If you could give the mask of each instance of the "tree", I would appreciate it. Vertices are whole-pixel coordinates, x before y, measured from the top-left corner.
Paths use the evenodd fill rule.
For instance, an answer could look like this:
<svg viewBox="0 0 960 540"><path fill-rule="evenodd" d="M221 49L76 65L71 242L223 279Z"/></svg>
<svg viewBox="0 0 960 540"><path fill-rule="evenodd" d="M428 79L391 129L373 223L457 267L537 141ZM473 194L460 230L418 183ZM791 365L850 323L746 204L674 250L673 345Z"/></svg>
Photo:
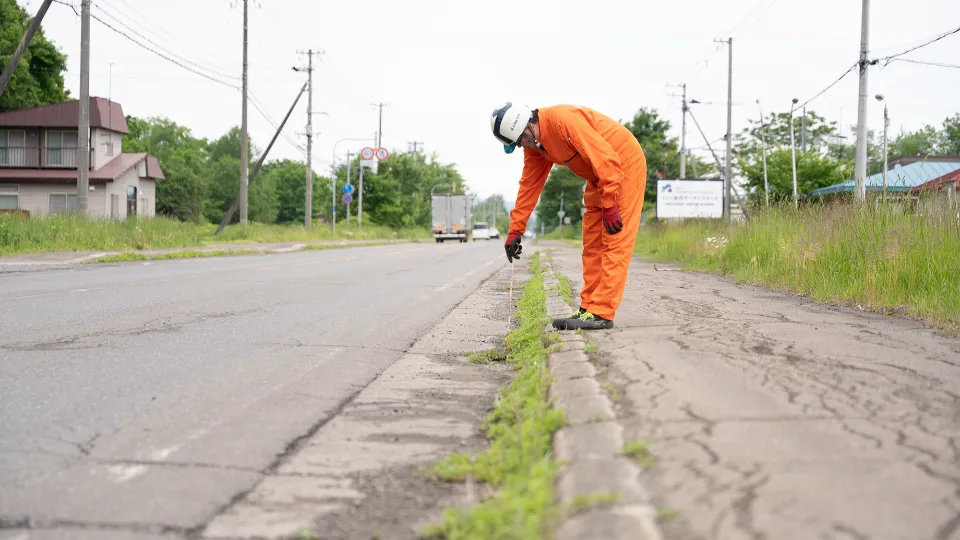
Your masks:
<svg viewBox="0 0 960 540"><path fill-rule="evenodd" d="M0 112L58 103L69 99L69 93L65 88L63 75L66 70L66 57L45 36L41 27L37 31L30 42L0 99ZM14 51L25 33L31 17L15 0L0 0L0 69L4 69L12 57Z"/></svg>
<svg viewBox="0 0 960 540"><path fill-rule="evenodd" d="M828 121L811 110L806 115L806 152L801 145L803 122L802 116L794 113L793 122L798 194L802 195L813 190L849 180L854 172L855 147L842 142L836 123ZM782 201L793 200L793 175L790 126L790 113L773 113L766 120L763 130L767 148L767 166L771 201ZM764 200L763 158L761 139L761 125L759 120L751 120L750 125L737 135L733 151L738 174L744 178L748 200L754 204L762 204ZM879 169L882 165L882 148L871 142L873 135L870 131L868 140L869 168Z"/></svg>
<svg viewBox="0 0 960 540"><path fill-rule="evenodd" d="M142 119L127 115L126 120L130 131L122 138L122 152L143 152L156 156L166 179L157 182L157 213L186 221L203 221L203 204L207 191L205 179L208 157L205 140L194 138L189 129L162 117Z"/></svg>
<svg viewBox="0 0 960 540"><path fill-rule="evenodd" d="M284 159L266 163L261 170L260 175L270 178L276 190L278 207L276 222L284 224L302 224L304 219L306 166L303 162ZM313 186L312 193L313 200L312 209L312 215L326 215L325 210L329 208L330 202L330 178L319 176L315 172L312 177Z"/></svg>
<svg viewBox="0 0 960 540"><path fill-rule="evenodd" d="M562 197L565 216L571 218L571 226L579 227L582 219L580 212L583 196L584 180L565 167L554 167L550 174L541 194L536 213L538 221L543 224L544 230L551 230L560 225L560 219L558 214Z"/></svg>
<svg viewBox="0 0 960 540"><path fill-rule="evenodd" d="M943 123L943 128L941 138L941 146L939 150L941 155L954 156L960 156L960 113L955 113L954 115L945 119Z"/></svg>
<svg viewBox="0 0 960 540"><path fill-rule="evenodd" d="M657 194L656 185L657 177L680 178L680 155L678 138L667 135L671 125L669 121L661 118L656 110L640 108L631 120L624 124L627 129L632 132L644 151L647 167L647 178L644 199L644 208L655 207ZM692 155L687 155L687 177L691 177L692 170L696 169L701 177L717 170L713 164ZM666 157L666 171L664 171L664 157Z"/></svg>

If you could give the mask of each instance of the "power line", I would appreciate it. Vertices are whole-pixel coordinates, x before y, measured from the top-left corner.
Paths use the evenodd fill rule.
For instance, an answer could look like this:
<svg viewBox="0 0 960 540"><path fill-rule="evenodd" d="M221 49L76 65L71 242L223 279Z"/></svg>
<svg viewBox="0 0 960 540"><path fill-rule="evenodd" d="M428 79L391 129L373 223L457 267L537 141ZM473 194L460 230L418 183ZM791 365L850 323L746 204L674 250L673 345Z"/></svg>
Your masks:
<svg viewBox="0 0 960 540"><path fill-rule="evenodd" d="M896 58L930 45L956 33L960 32L960 26L942 33L920 44L910 48L902 52L892 55L880 58L873 62L884 62L884 66L888 65L892 60Z"/></svg>
<svg viewBox="0 0 960 540"><path fill-rule="evenodd" d="M100 18L91 12L91 18L97 21L106 27L146 50L186 70L212 81L225 86L236 89L239 88L234 84L226 82L208 74L195 69L171 57L144 44ZM69 6L76 12L76 8L72 5L61 0L54 0L58 3Z"/></svg>
<svg viewBox="0 0 960 540"><path fill-rule="evenodd" d="M833 87L837 84L851 72L858 67L859 61L854 63L854 64L832 83L802 104L793 108L799 109L805 106L814 100L822 95Z"/></svg>
<svg viewBox="0 0 960 540"><path fill-rule="evenodd" d="M915 60L900 58L895 58L890 60L886 65L890 63L897 62L904 62L916 64L932 66L949 68L960 69L960 65L951 64L934 62L930 62Z"/></svg>
<svg viewBox="0 0 960 540"><path fill-rule="evenodd" d="M229 75L199 64L181 55L174 52L168 48L152 40L127 24L109 11L98 1L93 4L106 15L118 23L129 31L134 35L144 40L171 56L187 64L194 66L199 69L204 70L223 78L240 80L241 78L237 76Z"/></svg>

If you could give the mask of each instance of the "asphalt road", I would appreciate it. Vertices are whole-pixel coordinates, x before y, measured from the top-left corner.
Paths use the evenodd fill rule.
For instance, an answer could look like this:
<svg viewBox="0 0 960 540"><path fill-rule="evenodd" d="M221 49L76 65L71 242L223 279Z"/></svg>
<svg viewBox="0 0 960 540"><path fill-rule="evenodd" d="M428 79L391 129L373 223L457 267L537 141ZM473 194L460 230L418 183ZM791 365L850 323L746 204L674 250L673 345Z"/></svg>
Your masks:
<svg viewBox="0 0 960 540"><path fill-rule="evenodd" d="M44 537L69 538L110 530L137 538L168 532L184 534L203 526L254 485L260 472L273 468L291 445L328 419L486 279L506 263L498 243L399 245L259 256L82 266L59 270L0 274L0 531L45 530Z"/></svg>

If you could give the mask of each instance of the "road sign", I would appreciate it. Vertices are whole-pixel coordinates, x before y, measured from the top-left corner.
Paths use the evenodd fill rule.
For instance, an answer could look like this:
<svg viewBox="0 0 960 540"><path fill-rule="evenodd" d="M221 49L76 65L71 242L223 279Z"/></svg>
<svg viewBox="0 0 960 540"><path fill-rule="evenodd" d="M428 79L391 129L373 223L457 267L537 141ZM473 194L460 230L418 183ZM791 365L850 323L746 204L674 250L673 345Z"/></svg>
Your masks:
<svg viewBox="0 0 960 540"><path fill-rule="evenodd" d="M351 194L344 194L342 197L342 201L346 204L350 204L351 203L353 198Z"/></svg>
<svg viewBox="0 0 960 540"><path fill-rule="evenodd" d="M381 161L385 160L389 157L389 153L386 148L381 147L376 150L376 158Z"/></svg>
<svg viewBox="0 0 960 540"><path fill-rule="evenodd" d="M565 212L563 210L559 210L557 214L560 219L561 217L561 219L565 216Z"/></svg>
<svg viewBox="0 0 960 540"><path fill-rule="evenodd" d="M361 159L366 160L371 160L375 157L375 152L373 148L365 147L361 150L360 155Z"/></svg>
<svg viewBox="0 0 960 540"><path fill-rule="evenodd" d="M354 188L352 184L347 184L343 186L342 190L344 194L351 194L354 190Z"/></svg>

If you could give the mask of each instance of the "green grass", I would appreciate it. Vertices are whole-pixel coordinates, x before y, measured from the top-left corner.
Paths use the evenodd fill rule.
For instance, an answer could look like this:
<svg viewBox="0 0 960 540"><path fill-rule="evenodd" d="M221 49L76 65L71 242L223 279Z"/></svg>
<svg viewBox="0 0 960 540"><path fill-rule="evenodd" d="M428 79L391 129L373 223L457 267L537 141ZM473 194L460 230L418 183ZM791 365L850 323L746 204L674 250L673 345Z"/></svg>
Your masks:
<svg viewBox="0 0 960 540"><path fill-rule="evenodd" d="M844 205L815 206L797 211L790 207L753 211L748 222L728 225L718 220L690 221L682 224L646 226L639 230L635 253L650 259L681 262L686 269L715 272L733 276L736 281L760 284L805 295L819 301L861 306L865 309L918 317L953 328L960 327L960 235L960 221L943 209L928 207L921 216L899 210L892 205L871 206L859 211Z"/></svg>
<svg viewBox="0 0 960 540"><path fill-rule="evenodd" d="M482 365L489 364L496 362L504 362L507 358L506 350L496 349L486 351L471 353L468 357L468 362L472 364L478 364Z"/></svg>
<svg viewBox="0 0 960 540"><path fill-rule="evenodd" d="M665 523L671 521L675 519L679 516L679 511L675 509L671 508L660 508L657 512L657 521L661 523Z"/></svg>
<svg viewBox="0 0 960 540"><path fill-rule="evenodd" d="M599 352L599 347L597 344L589 343L584 346L584 352L587 354L594 354L598 352Z"/></svg>
<svg viewBox="0 0 960 540"><path fill-rule="evenodd" d="M647 442L641 441L632 441L626 444L625 444L622 450L623 454L635 460L639 465L645 469L651 468L654 464L654 459Z"/></svg>
<svg viewBox="0 0 960 540"><path fill-rule="evenodd" d="M333 235L329 226L317 225L308 230L302 226L252 224L228 226L219 236L213 236L217 225L185 223L163 217L116 220L86 218L74 215L60 215L24 220L9 214L0 214L0 255L62 251L142 250L147 249L197 247L213 243L288 242L352 240L411 240L432 238L428 229L413 229L396 231L383 227L368 225L361 231L354 225L338 224L337 235Z"/></svg>
<svg viewBox="0 0 960 540"><path fill-rule="evenodd" d="M582 228L579 226L567 226L563 227L559 227L548 233L540 237L545 240L574 240L578 241L582 239Z"/></svg>
<svg viewBox="0 0 960 540"><path fill-rule="evenodd" d="M572 291L572 281L564 275L559 274L557 275L558 283L558 292L562 299L569 305L577 307L575 304Z"/></svg>
<svg viewBox="0 0 960 540"><path fill-rule="evenodd" d="M97 259L90 261L90 263L101 263L154 260L183 259L188 258L216 257L229 256L259 254L257 250L242 249L232 250L212 250L208 251L188 250L152 255L148 255L136 252L127 252L114 255L101 257Z"/></svg>
<svg viewBox="0 0 960 540"><path fill-rule="evenodd" d="M577 495L572 502L571 506L568 510L568 515L591 510L600 507L616 504L621 501L621 496L617 493L597 493L586 495Z"/></svg>
<svg viewBox="0 0 960 540"><path fill-rule="evenodd" d="M514 381L501 392L495 408L485 420L483 427L490 441L489 449L477 455L454 453L431 467L432 476L448 481L463 481L469 477L495 488L495 495L473 508L453 508L446 510L442 522L428 528L421 533L421 538L453 540L468 539L532 539L546 537L555 525L559 512L555 502L553 483L558 466L550 457L553 435L564 424L563 413L550 408L548 401L549 378L546 366L546 341L543 331L547 318L539 255L535 254L532 260L533 277L527 282L519 302L516 317L519 326L509 333L506 339L509 354L507 360L517 371Z"/></svg>

